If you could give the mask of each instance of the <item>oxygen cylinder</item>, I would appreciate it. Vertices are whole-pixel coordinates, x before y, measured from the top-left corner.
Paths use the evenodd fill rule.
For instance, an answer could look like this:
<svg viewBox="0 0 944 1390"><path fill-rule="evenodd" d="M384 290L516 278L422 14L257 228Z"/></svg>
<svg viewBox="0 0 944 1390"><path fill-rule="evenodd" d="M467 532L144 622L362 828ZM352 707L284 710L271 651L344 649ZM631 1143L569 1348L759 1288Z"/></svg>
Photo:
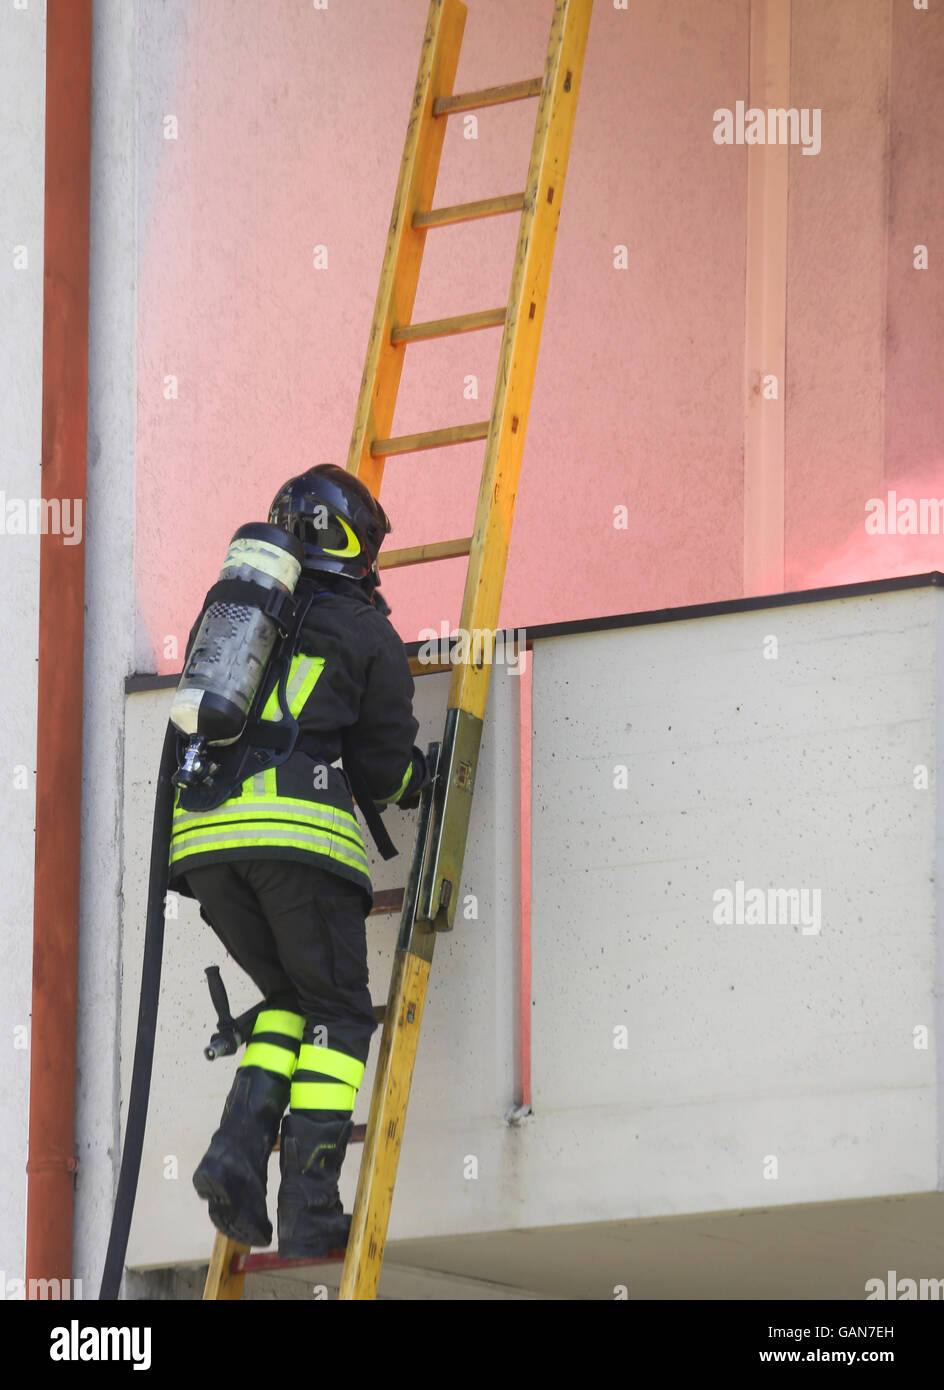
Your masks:
<svg viewBox="0 0 944 1390"><path fill-rule="evenodd" d="M227 746L240 737L279 635L278 613L292 596L302 568L305 548L299 539L269 523L251 523L238 529L231 541L217 585L207 595L203 616L184 668L170 714L171 724L190 740L182 763L173 781L185 788L207 779L206 746Z"/></svg>

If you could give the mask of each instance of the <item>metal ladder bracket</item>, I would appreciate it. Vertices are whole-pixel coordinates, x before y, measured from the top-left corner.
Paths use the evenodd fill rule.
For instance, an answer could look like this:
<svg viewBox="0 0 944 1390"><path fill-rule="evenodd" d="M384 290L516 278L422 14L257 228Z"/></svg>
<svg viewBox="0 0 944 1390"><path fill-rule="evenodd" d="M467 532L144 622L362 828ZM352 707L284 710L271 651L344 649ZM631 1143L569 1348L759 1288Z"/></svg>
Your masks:
<svg viewBox="0 0 944 1390"><path fill-rule="evenodd" d="M436 931L448 931L453 929L476 775L483 721L465 710L451 709L447 712L441 761L443 770L435 785L432 810L432 831L417 911L419 917L431 921Z"/></svg>

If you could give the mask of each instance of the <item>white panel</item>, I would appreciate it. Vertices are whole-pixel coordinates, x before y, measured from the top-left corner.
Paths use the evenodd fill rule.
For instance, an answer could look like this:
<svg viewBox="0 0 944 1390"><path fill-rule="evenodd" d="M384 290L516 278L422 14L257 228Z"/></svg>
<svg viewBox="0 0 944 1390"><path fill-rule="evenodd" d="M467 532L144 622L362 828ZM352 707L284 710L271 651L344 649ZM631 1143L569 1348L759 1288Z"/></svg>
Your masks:
<svg viewBox="0 0 944 1390"><path fill-rule="evenodd" d="M929 1190L937 1181L935 1046L916 1051L911 1029L934 1021L934 792L913 787L914 765L935 766L934 607L941 597L931 588L631 628L540 643L535 662L534 757L534 1136L529 1154L542 1203L567 1222ZM799 924L715 925L715 893L740 879L750 888L807 887L822 894L820 931ZM769 1155L778 1160L778 1178L763 1177ZM620 764L629 772L625 790L613 785ZM619 1027L627 1029L627 1048L613 1046ZM780 655L764 659L772 636Z"/></svg>

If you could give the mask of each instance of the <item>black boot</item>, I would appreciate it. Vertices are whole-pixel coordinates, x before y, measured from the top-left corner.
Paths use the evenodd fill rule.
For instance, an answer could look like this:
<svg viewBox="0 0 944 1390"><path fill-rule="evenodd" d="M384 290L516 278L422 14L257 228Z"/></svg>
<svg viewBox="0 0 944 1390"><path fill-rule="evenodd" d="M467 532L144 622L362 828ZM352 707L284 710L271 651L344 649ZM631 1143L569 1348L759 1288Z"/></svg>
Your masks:
<svg viewBox="0 0 944 1390"><path fill-rule="evenodd" d="M268 1161L278 1134L280 1120L290 1097L291 1080L254 1066L240 1066L225 1104L220 1125L192 1179L199 1196L209 1202L209 1216L215 1227L225 1235L241 1244L264 1247L270 1244L273 1232L266 1205L266 1193Z"/></svg>
<svg viewBox="0 0 944 1390"><path fill-rule="evenodd" d="M322 1256L345 1247L352 1217L344 1214L338 1191L338 1177L353 1127L351 1120L328 1119L316 1122L297 1112L289 1112L282 1121L280 1152L281 1183L278 1198L278 1250L280 1259L299 1259Z"/></svg>

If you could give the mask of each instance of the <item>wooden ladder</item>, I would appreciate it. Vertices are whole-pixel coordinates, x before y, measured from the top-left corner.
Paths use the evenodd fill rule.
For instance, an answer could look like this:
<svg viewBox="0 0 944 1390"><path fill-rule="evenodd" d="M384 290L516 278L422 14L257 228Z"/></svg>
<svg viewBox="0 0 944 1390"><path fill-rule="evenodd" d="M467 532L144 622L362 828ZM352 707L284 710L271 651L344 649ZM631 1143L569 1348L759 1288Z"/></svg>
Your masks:
<svg viewBox="0 0 944 1390"><path fill-rule="evenodd" d="M469 634L493 634L497 626L533 382L593 0L555 0L544 76L460 95L452 94L467 10L461 0L431 1L356 413L347 466L379 497L387 457L484 439L485 453L472 535L380 554L383 570L468 555L460 629ZM319 1260L281 1261L272 1254L256 1254L217 1234L203 1298L240 1299L246 1273L344 1261L340 1299L376 1299L429 973L437 933L454 927L491 666L487 656L453 665L442 743L429 747L435 781L421 799L410 877L404 890L376 894L373 913L401 910L400 928L386 1007L374 1010L384 1023L368 1122L352 1138L365 1142L347 1248ZM395 438L391 432L406 347L413 342L499 327L504 328L489 419ZM508 305L431 322L411 323L426 235L440 226L514 212L521 213ZM448 116L530 97L538 100L529 171L523 192L439 209L432 206ZM441 669L413 660L410 666L415 676Z"/></svg>

